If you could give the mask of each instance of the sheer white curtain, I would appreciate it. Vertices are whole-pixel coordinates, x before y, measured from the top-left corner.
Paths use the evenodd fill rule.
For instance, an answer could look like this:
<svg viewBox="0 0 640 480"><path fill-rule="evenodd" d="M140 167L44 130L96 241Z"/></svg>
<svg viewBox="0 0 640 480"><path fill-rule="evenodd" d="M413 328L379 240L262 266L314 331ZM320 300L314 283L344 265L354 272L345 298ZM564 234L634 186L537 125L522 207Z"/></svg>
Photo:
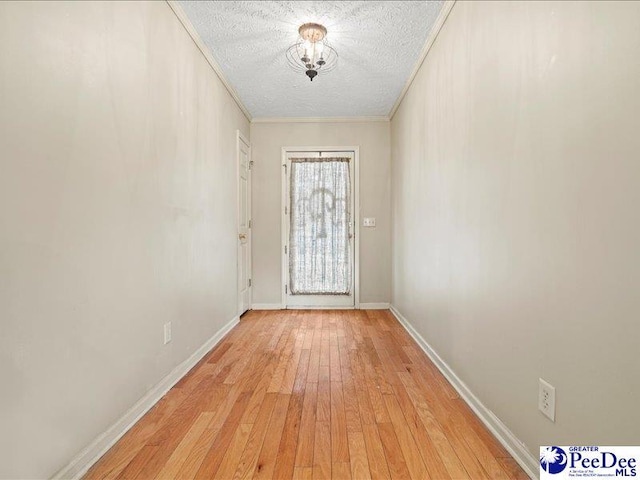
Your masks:
<svg viewBox="0 0 640 480"><path fill-rule="evenodd" d="M351 273L349 228L350 216L350 181L349 158L300 158L292 159L291 167L290 188L291 221L289 246L290 290L292 295L349 295L351 287Z"/></svg>

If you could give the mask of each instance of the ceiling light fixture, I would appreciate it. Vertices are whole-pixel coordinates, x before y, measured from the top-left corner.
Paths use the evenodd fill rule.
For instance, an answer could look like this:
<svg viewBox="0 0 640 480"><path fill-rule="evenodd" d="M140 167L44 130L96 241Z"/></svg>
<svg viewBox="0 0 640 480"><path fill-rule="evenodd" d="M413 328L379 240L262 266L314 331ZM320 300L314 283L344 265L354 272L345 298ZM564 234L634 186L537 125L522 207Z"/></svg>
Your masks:
<svg viewBox="0 0 640 480"><path fill-rule="evenodd" d="M322 25L315 23L307 23L300 26L298 31L300 36L298 42L291 46L286 52L289 63L292 68L297 71L304 71L311 81L320 73L326 73L334 69L337 64L338 56L336 50L329 45L326 40L327 29Z"/></svg>

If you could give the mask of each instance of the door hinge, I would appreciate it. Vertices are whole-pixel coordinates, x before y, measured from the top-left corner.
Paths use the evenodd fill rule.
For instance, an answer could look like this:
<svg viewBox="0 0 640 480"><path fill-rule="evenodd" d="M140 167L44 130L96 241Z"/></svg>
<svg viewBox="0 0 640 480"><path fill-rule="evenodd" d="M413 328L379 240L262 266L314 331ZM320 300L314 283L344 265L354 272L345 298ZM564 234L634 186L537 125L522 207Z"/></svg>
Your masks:
<svg viewBox="0 0 640 480"><path fill-rule="evenodd" d="M248 228L251 228L252 226L252 220L249 220L248 223Z"/></svg>
<svg viewBox="0 0 640 480"><path fill-rule="evenodd" d="M285 215L289 214L288 213L288 209L286 205L285 204L284 211Z"/></svg>
<svg viewBox="0 0 640 480"><path fill-rule="evenodd" d="M287 172L287 165L285 164L283 164L283 166L285 170L285 176Z"/></svg>
<svg viewBox="0 0 640 480"><path fill-rule="evenodd" d="M288 249L286 245L284 247L284 253L287 254L288 254Z"/></svg>
<svg viewBox="0 0 640 480"><path fill-rule="evenodd" d="M254 162L252 159L250 162L249 160L249 165L248 167L250 171L253 168Z"/></svg>
<svg viewBox="0 0 640 480"><path fill-rule="evenodd" d="M285 283L285 294L289 293L288 292L288 287Z"/></svg>
<svg viewBox="0 0 640 480"><path fill-rule="evenodd" d="M248 281L248 286L251 287L252 285L252 281L250 278Z"/></svg>

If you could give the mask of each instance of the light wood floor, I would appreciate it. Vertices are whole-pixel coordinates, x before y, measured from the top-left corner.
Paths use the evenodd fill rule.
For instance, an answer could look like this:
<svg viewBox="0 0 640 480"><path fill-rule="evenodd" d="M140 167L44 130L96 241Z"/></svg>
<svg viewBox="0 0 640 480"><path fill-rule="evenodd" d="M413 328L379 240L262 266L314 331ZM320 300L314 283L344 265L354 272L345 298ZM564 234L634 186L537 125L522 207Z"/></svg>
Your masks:
<svg viewBox="0 0 640 480"><path fill-rule="evenodd" d="M192 478L355 479L382 478L443 479L528 478L500 444L489 433L435 367L388 311L252 311L245 315L238 326L187 375L114 446L87 474L85 478L188 479Z"/></svg>

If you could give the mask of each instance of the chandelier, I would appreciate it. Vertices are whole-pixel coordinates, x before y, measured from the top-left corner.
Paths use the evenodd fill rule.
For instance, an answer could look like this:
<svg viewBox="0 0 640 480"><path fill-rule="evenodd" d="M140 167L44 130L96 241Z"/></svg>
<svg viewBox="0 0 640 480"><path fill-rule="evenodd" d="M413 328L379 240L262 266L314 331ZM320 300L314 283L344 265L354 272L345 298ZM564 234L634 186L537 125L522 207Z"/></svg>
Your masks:
<svg viewBox="0 0 640 480"><path fill-rule="evenodd" d="M311 81L319 74L328 72L334 69L337 64L338 56L336 50L329 45L326 40L327 29L322 25L315 23L307 23L300 26L298 30L300 36L297 43L288 48L287 53L287 59L291 67L297 71L304 71Z"/></svg>

